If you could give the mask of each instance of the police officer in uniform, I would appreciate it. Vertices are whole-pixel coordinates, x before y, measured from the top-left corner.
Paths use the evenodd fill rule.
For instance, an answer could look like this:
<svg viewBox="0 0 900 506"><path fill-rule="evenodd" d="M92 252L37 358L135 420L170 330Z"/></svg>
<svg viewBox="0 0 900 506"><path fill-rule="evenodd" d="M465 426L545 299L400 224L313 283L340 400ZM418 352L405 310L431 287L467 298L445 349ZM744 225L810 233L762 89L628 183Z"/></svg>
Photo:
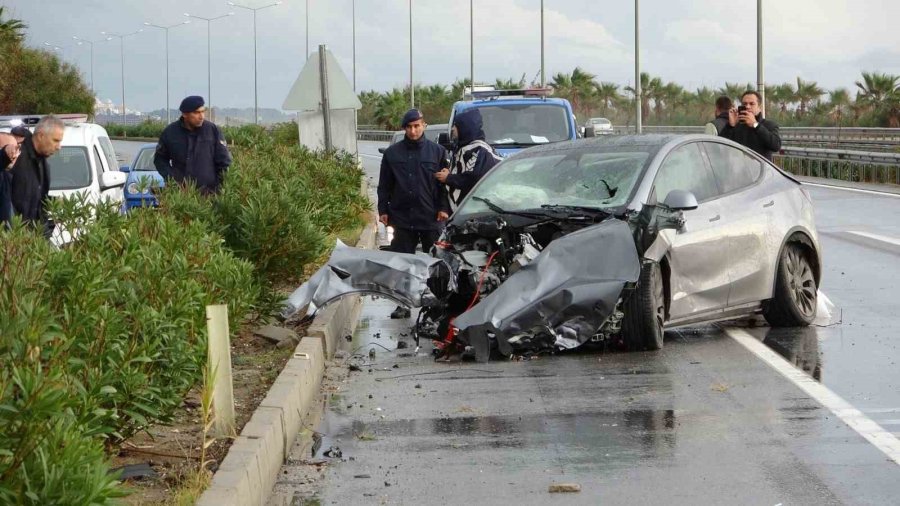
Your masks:
<svg viewBox="0 0 900 506"><path fill-rule="evenodd" d="M193 184L204 194L213 194L219 192L225 173L233 160L222 134L214 123L205 120L205 100L199 96L189 96L182 101L179 108L182 113L181 118L167 126L161 134L154 157L154 165L161 176L181 184Z"/></svg>
<svg viewBox="0 0 900 506"><path fill-rule="evenodd" d="M428 252L440 234L444 221L448 219L451 210L447 188L435 179L435 174L448 165L446 149L424 137L425 122L421 112L412 108L404 116L401 124L406 133L404 139L388 147L383 154L378 185L378 213L381 222L394 227L394 237L391 244L391 251L406 253L415 253L417 245L421 244L422 252ZM410 309L399 306L392 314L391 318L405 318L410 316Z"/></svg>

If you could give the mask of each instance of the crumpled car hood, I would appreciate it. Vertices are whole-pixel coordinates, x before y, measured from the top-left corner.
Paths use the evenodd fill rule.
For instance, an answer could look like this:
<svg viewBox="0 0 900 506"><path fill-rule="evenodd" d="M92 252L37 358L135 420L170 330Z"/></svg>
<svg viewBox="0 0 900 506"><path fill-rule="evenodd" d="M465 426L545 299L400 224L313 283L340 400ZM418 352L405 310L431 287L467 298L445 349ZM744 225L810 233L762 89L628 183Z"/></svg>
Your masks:
<svg viewBox="0 0 900 506"><path fill-rule="evenodd" d="M610 219L599 224L576 231L553 241L530 263L505 280L499 287L473 307L456 318L453 323L460 331L461 338L474 346L479 357L484 352L483 345L487 331L495 334L501 353L510 354L517 335L531 333L542 327L555 337L555 345L560 348L574 348L586 342L613 311L625 284L638 281L640 274L640 262L630 227L625 221Z"/></svg>
<svg viewBox="0 0 900 506"><path fill-rule="evenodd" d="M450 268L440 259L421 255L398 253L389 251L371 250L349 247L338 240L327 263L289 296L282 311L282 317L287 317L308 306L308 314L343 296L355 293L373 293L389 297L407 306L418 307L435 304L438 300L432 288L442 291L455 289L455 279L450 274Z"/></svg>

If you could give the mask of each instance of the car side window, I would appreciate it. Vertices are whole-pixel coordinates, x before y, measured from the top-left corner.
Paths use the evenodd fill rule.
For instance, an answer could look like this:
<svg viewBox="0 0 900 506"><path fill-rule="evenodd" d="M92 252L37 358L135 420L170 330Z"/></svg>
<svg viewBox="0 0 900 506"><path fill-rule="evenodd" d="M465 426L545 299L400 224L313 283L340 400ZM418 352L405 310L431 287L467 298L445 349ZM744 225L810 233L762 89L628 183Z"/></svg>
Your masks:
<svg viewBox="0 0 900 506"><path fill-rule="evenodd" d="M664 201L669 192L676 189L689 191L693 193L698 202L708 200L718 195L718 188L711 172L703 158L697 143L691 143L679 147L670 152L662 164L656 176L654 187L656 202L660 203Z"/></svg>
<svg viewBox="0 0 900 506"><path fill-rule="evenodd" d="M118 162L116 158L115 151L110 141L107 137L98 137L99 142L107 161L107 170L113 171L118 169Z"/></svg>
<svg viewBox="0 0 900 506"><path fill-rule="evenodd" d="M723 193L729 193L753 184L760 176L762 169L761 162L755 158L734 147L719 143L707 142L703 144L708 155L714 175Z"/></svg>

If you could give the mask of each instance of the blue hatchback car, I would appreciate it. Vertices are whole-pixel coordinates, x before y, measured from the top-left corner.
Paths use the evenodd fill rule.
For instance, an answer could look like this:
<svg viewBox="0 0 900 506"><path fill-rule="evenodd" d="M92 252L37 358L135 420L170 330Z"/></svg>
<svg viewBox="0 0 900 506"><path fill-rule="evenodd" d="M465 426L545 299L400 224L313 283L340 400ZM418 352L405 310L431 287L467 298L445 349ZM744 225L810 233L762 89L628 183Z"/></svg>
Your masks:
<svg viewBox="0 0 900 506"><path fill-rule="evenodd" d="M158 201L151 189L164 187L164 180L156 169L153 162L156 144L145 144L137 153L130 167L122 167L121 170L128 173L124 191L124 198L126 211L135 207L152 206L158 206Z"/></svg>

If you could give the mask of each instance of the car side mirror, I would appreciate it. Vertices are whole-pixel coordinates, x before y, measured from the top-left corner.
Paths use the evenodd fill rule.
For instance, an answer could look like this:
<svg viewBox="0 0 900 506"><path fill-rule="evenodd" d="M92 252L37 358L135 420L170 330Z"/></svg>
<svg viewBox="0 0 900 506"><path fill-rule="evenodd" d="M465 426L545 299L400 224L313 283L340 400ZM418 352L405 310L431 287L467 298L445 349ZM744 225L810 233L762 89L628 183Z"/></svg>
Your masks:
<svg viewBox="0 0 900 506"><path fill-rule="evenodd" d="M584 137L586 138L595 137L596 135L595 127L593 125L589 125L584 128Z"/></svg>
<svg viewBox="0 0 900 506"><path fill-rule="evenodd" d="M384 147L381 147L377 149L380 154L384 154L386 150L386 148Z"/></svg>
<svg viewBox="0 0 900 506"><path fill-rule="evenodd" d="M693 193L689 191L676 189L669 192L662 203L667 207L674 210L692 210L698 208L698 203Z"/></svg>
<svg viewBox="0 0 900 506"><path fill-rule="evenodd" d="M101 174L100 183L101 190L105 190L116 187L121 187L125 185L128 176L123 172L119 171L108 171Z"/></svg>
<svg viewBox="0 0 900 506"><path fill-rule="evenodd" d="M131 172L130 171L130 167L127 165L122 165L124 166L120 166L120 172L127 173Z"/></svg>
<svg viewBox="0 0 900 506"><path fill-rule="evenodd" d="M452 144L449 133L445 132L441 132L438 137L438 144L442 146L446 149L451 149Z"/></svg>

